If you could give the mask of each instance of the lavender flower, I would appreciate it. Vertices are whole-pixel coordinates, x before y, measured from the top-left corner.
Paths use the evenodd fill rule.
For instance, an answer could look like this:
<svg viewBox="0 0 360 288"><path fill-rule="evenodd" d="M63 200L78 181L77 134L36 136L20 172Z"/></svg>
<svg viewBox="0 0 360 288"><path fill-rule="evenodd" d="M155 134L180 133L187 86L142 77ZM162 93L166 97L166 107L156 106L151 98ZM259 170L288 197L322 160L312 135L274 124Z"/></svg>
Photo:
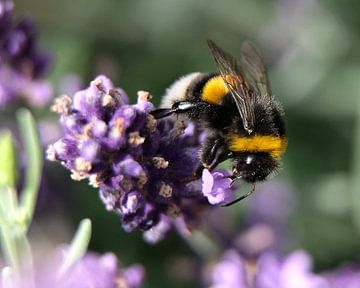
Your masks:
<svg viewBox="0 0 360 288"><path fill-rule="evenodd" d="M52 98L52 88L50 84L42 78L49 65L50 59L49 54L38 51L36 39L37 35L35 27L33 23L30 19L24 19L16 23L13 19L12 14L14 5L12 1L5 0L0 2L0 107L4 107L11 102L13 102L21 97L30 103L37 106L46 104Z"/></svg>
<svg viewBox="0 0 360 288"><path fill-rule="evenodd" d="M69 274L62 278L59 283L61 288L68 288L72 287L83 288L99 287L104 288L126 287L133 288L140 288L143 284L145 273L144 268L140 265L136 264L126 268L118 268L118 262L116 256L110 252L103 255L98 255L94 253L87 253L84 258L75 265Z"/></svg>
<svg viewBox="0 0 360 288"><path fill-rule="evenodd" d="M258 271L255 277L254 286L256 288L329 288L329 283L324 278L311 272L312 266L312 260L309 254L304 251L295 251L285 258L286 259L280 260L274 253L266 253L261 256L258 262Z"/></svg>
<svg viewBox="0 0 360 288"><path fill-rule="evenodd" d="M231 185L232 180L228 177L223 177L231 175L225 171L224 173L220 172L215 172L211 174L207 169L204 169L202 174L203 188L203 194L208 200L210 204L229 203L235 199L235 195L232 190L227 188Z"/></svg>
<svg viewBox="0 0 360 288"><path fill-rule="evenodd" d="M216 264L213 268L212 273L212 283L210 288L245 288L249 287L246 271L245 262L239 254L234 250L230 250L225 253L221 261Z"/></svg>
<svg viewBox="0 0 360 288"><path fill-rule="evenodd" d="M230 250L224 254L224 256L220 262L216 264L212 270L212 281L211 288L219 287L224 288L286 288L330 288L329 283L324 277L314 274L311 270L312 262L310 257L305 251L295 251L285 258L281 259L273 253L265 253L260 257L258 261L250 261L243 258L234 250Z"/></svg>
<svg viewBox="0 0 360 288"><path fill-rule="evenodd" d="M199 162L200 135L202 132L195 125L169 119L156 120L149 113L153 108L149 92L139 91L136 105L129 105L126 93L119 88L115 88L109 79L100 75L91 84L89 88L75 93L73 97L63 96L57 99L52 109L61 114L61 123L64 129L64 136L48 148L48 159L59 161L72 172L72 178L76 180L88 178L92 186L100 188L100 196L108 210L116 212L122 216L122 225L125 231L157 229L157 236L148 238L162 238L158 231L166 231L168 217L179 217L184 219L186 223L195 223L201 207L211 207L203 195L203 187L207 197L216 192L218 196L217 204L230 198L236 187L229 188L230 179L225 178L228 174L219 172L207 173L203 178L204 186L200 180L190 181Z"/></svg>
<svg viewBox="0 0 360 288"><path fill-rule="evenodd" d="M132 288L138 288L142 287L144 283L145 273L143 266L139 264L135 264L128 267L122 267L118 262L117 258L114 254L109 252L101 255L93 252L89 252L80 260L73 265L65 275L59 277L59 270L68 252L67 248L62 248L46 253L46 258L36 262L35 271L35 287L42 288L54 287L55 288L71 288L75 287L80 288L121 288L125 287ZM17 287L29 287L26 284L26 276ZM44 251L40 252L44 255Z"/></svg>

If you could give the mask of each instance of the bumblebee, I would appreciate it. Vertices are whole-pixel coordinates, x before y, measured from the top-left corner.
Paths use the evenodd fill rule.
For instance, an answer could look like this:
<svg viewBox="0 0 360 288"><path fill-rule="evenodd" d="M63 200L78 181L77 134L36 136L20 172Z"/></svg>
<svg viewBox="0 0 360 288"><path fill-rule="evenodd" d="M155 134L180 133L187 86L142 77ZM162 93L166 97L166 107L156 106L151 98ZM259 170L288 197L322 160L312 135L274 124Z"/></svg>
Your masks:
<svg viewBox="0 0 360 288"><path fill-rule="evenodd" d="M252 42L246 40L242 45L240 62L209 39L208 45L219 72L211 74L199 73L191 73L181 78L168 88L159 109L153 110L152 115L157 119L171 115L183 114L191 121L197 122L208 130L207 137L201 150L201 164L197 170L198 178L204 168L212 170L220 163L228 159L232 160L233 182L239 179L253 184L253 188L246 194L232 202L224 206L228 206L243 199L251 194L255 189L255 183L264 180L280 166L280 157L286 149L288 141L286 134L282 108L279 103L275 100L271 91L264 62L260 52Z"/></svg>

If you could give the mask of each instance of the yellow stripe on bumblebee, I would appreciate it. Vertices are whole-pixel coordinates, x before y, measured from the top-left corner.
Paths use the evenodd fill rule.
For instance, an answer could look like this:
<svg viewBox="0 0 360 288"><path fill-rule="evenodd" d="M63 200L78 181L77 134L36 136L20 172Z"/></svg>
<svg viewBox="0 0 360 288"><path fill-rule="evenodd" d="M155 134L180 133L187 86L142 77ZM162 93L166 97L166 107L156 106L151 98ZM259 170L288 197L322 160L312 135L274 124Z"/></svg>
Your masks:
<svg viewBox="0 0 360 288"><path fill-rule="evenodd" d="M281 156L284 152L286 150L288 141L287 137L283 137L268 135L255 135L251 137L242 137L234 134L229 137L230 146L229 144L229 149L234 152L265 152L269 153L272 157L277 158Z"/></svg>

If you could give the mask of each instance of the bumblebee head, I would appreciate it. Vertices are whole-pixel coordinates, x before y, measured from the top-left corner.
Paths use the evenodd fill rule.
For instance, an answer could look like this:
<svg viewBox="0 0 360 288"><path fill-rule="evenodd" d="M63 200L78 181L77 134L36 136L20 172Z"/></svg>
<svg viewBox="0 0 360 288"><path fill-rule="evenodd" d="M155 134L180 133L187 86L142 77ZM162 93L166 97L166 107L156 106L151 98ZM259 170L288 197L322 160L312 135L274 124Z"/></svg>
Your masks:
<svg viewBox="0 0 360 288"><path fill-rule="evenodd" d="M261 152L254 153L239 153L235 155L234 159L233 172L236 177L242 179L247 182L252 183L263 181L267 178L267 176L277 168L279 164L269 153Z"/></svg>

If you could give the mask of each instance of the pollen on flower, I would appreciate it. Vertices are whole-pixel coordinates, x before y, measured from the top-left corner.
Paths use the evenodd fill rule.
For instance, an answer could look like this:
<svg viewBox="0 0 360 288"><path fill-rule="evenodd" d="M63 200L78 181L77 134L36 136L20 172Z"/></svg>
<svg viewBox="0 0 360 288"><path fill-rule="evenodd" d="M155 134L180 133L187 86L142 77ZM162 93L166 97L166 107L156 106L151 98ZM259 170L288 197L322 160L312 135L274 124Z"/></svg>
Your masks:
<svg viewBox="0 0 360 288"><path fill-rule="evenodd" d="M91 138L92 136L93 123L88 123L88 124L84 126L83 131L83 137L84 135L83 139L86 140Z"/></svg>
<svg viewBox="0 0 360 288"><path fill-rule="evenodd" d="M73 170L70 172L72 172L70 176L72 177L70 178L76 181L80 181L87 178L87 174L82 172L78 172Z"/></svg>
<svg viewBox="0 0 360 288"><path fill-rule="evenodd" d="M56 153L55 149L53 145L49 145L49 146L46 152L47 158L47 159L51 161L55 161L56 159Z"/></svg>
<svg viewBox="0 0 360 288"><path fill-rule="evenodd" d="M173 190L171 186L167 184L163 183L160 188L159 193L159 195L165 198L168 198L172 196L172 192Z"/></svg>
<svg viewBox="0 0 360 288"><path fill-rule="evenodd" d="M138 178L137 185L138 188L143 189L148 180L148 179L145 173L141 173Z"/></svg>
<svg viewBox="0 0 360 288"><path fill-rule="evenodd" d="M80 157L79 157L75 159L75 167L76 171L81 172L89 172L91 170L92 166L90 162L85 160L84 158Z"/></svg>
<svg viewBox="0 0 360 288"><path fill-rule="evenodd" d="M71 102L72 104L72 99L67 95L63 95L55 99L55 103L51 106L51 110L59 114L65 114L65 115L69 114L70 108Z"/></svg>
<svg viewBox="0 0 360 288"><path fill-rule="evenodd" d="M129 138L128 143L132 146L134 147L142 144L145 142L145 138L140 136L139 132L137 131L129 133Z"/></svg>
<svg viewBox="0 0 360 288"><path fill-rule="evenodd" d="M95 174L93 174L89 176L89 183L92 187L97 188L98 188L103 180L104 177L99 173Z"/></svg>
<svg viewBox="0 0 360 288"><path fill-rule="evenodd" d="M169 163L168 161L167 161L162 157L157 156L152 158L152 161L154 165L157 169L164 169L168 167Z"/></svg>
<svg viewBox="0 0 360 288"><path fill-rule="evenodd" d="M145 91L141 90L137 92L139 99L143 101L150 101L152 97L152 95L147 91Z"/></svg>
<svg viewBox="0 0 360 288"><path fill-rule="evenodd" d="M113 106L115 105L115 101L113 97L109 94L105 94L102 99L102 106Z"/></svg>
<svg viewBox="0 0 360 288"><path fill-rule="evenodd" d="M174 204L175 203L170 203L167 210L167 215L172 216L170 217L176 218L180 216L181 212L181 211L178 205Z"/></svg>
<svg viewBox="0 0 360 288"><path fill-rule="evenodd" d="M146 127L151 131L149 132L154 132L156 130L157 122L154 116L150 115L148 115L148 117Z"/></svg>
<svg viewBox="0 0 360 288"><path fill-rule="evenodd" d="M115 120L115 124L113 128L112 126L111 133L111 135L115 137L120 137L124 134L125 130L125 119L120 117Z"/></svg>
<svg viewBox="0 0 360 288"><path fill-rule="evenodd" d="M96 79L90 82L90 85L93 86L97 87L101 92L106 93L104 86L102 84L102 79L98 79L100 78Z"/></svg>

